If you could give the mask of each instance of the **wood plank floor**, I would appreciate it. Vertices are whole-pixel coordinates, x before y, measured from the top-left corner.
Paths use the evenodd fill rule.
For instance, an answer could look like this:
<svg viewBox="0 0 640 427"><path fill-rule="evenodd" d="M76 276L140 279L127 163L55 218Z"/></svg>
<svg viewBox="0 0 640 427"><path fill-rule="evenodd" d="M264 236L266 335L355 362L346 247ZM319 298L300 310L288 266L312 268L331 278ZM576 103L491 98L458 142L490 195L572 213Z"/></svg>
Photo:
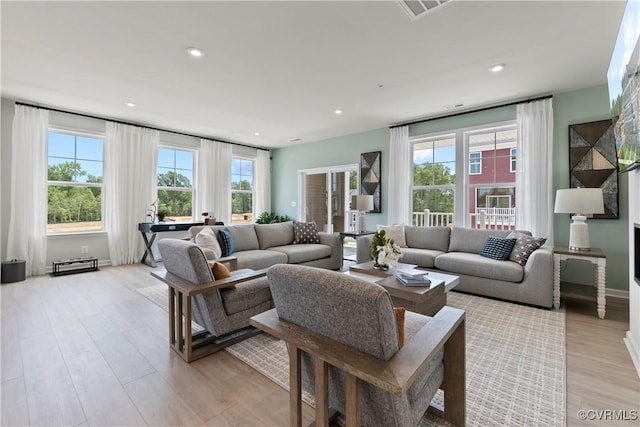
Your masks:
<svg viewBox="0 0 640 427"><path fill-rule="evenodd" d="M159 283L150 276L150 268L141 265L106 267L100 271L60 277L39 276L1 287L1 426L32 425L36 426L133 425L283 426L288 424L288 393L245 364L223 351L190 364L184 363L167 345L168 330L166 313L134 290ZM638 410L640 384L622 339L628 328L628 311L624 301L609 298L606 319L598 319L593 304L567 302L567 425L625 425L620 422L580 420L577 411L584 409ZM313 410L304 405L304 423L312 422Z"/></svg>

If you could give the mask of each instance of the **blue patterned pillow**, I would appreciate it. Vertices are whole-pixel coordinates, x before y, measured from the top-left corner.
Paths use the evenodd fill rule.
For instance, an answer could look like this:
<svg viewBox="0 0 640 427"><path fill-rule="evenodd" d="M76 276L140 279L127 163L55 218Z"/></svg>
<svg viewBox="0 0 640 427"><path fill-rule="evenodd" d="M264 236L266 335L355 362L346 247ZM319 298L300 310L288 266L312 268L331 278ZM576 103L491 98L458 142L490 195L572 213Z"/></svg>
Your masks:
<svg viewBox="0 0 640 427"><path fill-rule="evenodd" d="M221 248L222 252L222 257L231 256L235 251L235 242L231 233L227 228L218 231L217 238Z"/></svg>
<svg viewBox="0 0 640 427"><path fill-rule="evenodd" d="M512 251L517 239L513 238L502 238L494 236L489 236L480 254L481 256L501 261L504 261L508 259Z"/></svg>

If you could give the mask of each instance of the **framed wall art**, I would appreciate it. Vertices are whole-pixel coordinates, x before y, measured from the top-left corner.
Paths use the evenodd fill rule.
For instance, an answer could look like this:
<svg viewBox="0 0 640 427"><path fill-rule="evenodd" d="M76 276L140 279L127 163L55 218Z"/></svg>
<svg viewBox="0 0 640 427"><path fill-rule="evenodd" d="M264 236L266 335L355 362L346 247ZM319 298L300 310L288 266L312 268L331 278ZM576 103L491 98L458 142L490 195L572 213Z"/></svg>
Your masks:
<svg viewBox="0 0 640 427"><path fill-rule="evenodd" d="M362 153L360 159L360 194L365 195L373 195L374 209L370 212L375 213L381 213L381 151Z"/></svg>

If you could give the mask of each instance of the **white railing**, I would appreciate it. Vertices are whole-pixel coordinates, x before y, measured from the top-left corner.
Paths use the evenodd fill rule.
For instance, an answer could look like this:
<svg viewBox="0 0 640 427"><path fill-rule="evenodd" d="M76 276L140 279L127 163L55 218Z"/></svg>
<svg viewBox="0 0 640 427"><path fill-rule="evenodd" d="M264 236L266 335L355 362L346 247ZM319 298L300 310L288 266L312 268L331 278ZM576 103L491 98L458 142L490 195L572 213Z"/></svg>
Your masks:
<svg viewBox="0 0 640 427"><path fill-rule="evenodd" d="M422 212L412 212L412 224L418 226L447 226L453 223L453 212L432 212L428 209L426 209Z"/></svg>
<svg viewBox="0 0 640 427"><path fill-rule="evenodd" d="M469 225L473 228L504 230L515 229L516 213L515 208L477 208L475 213L469 213ZM422 212L412 212L412 224L418 226L447 226L453 223L453 218L454 214L450 212L431 212L428 208Z"/></svg>
<svg viewBox="0 0 640 427"><path fill-rule="evenodd" d="M516 208L476 208L476 213L470 213L470 223L472 227L484 229L507 230L515 229L516 215Z"/></svg>

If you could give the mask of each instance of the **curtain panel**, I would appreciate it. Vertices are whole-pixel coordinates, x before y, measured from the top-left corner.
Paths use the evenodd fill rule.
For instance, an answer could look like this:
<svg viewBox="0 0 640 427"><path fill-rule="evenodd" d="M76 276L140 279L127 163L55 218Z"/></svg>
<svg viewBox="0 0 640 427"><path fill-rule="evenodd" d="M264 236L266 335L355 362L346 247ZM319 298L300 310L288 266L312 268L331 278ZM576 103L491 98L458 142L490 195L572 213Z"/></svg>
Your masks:
<svg viewBox="0 0 640 427"><path fill-rule="evenodd" d="M534 236L546 237L548 243L553 244L553 196L552 185L553 171L552 167L553 137L553 117L552 98L517 105L517 122L518 136L517 151L516 188L517 199L516 220L517 228L531 231Z"/></svg>
<svg viewBox="0 0 640 427"><path fill-rule="evenodd" d="M47 224L48 206L47 185L48 173L47 150L47 138L50 113L46 110L16 104L14 120L12 125L10 211L6 259L26 260L25 269L26 276L45 274L47 250Z"/></svg>
<svg viewBox="0 0 640 427"><path fill-rule="evenodd" d="M263 211L271 212L271 172L270 151L258 149L257 151L256 168L255 166L256 174L254 181L254 192L255 196L254 205L255 216L254 221Z"/></svg>
<svg viewBox="0 0 640 427"><path fill-rule="evenodd" d="M138 223L148 221L148 210L157 197L157 186L156 169L159 144L159 132L155 130L110 122L106 122L104 174L104 226L108 233L108 247L112 265L131 264L139 262L145 250L145 246L138 230Z"/></svg>
<svg viewBox="0 0 640 427"><path fill-rule="evenodd" d="M408 126L395 127L390 129L390 152L388 204L387 224L411 224L411 201L412 195L410 190L412 182L412 171L411 146L408 135Z"/></svg>

